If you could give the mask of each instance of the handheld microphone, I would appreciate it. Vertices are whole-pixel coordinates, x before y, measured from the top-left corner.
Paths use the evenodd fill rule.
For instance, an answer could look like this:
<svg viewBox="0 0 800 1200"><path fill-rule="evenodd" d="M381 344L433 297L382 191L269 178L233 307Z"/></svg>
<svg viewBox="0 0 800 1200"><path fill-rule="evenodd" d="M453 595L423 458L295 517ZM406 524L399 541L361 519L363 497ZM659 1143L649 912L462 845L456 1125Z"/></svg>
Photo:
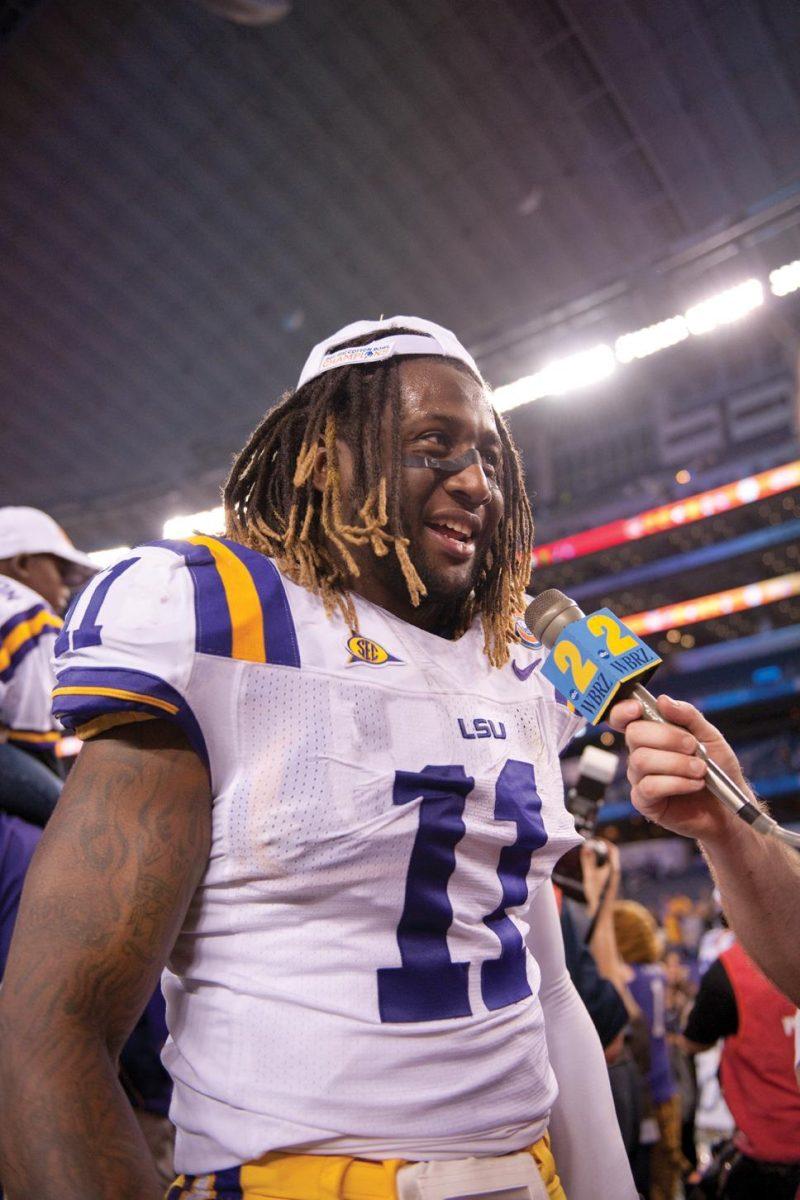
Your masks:
<svg viewBox="0 0 800 1200"><path fill-rule="evenodd" d="M532 633L552 653L542 672L570 704L593 722L598 722L616 700L630 697L639 701L645 718L669 725L659 711L654 697L637 679L643 675L649 676L661 660L614 615L606 609L586 617L576 603L557 589L548 589L535 598L525 612L525 623ZM718 800L741 819L766 835L777 837L796 848L800 848L800 836L784 829L752 803L745 792L710 758L704 745L698 742L695 754L707 764L706 787Z"/></svg>

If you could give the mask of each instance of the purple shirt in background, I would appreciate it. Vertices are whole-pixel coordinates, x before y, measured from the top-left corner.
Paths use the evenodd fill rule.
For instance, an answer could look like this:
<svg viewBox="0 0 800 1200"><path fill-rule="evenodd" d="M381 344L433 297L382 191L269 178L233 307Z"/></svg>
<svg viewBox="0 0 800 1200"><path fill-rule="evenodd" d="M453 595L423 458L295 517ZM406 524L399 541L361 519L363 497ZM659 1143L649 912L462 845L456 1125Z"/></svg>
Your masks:
<svg viewBox="0 0 800 1200"><path fill-rule="evenodd" d="M0 811L0 979L4 972L25 875L34 851L42 834L43 830L19 818Z"/></svg>
<svg viewBox="0 0 800 1200"><path fill-rule="evenodd" d="M628 986L646 1021L650 1037L650 1070L648 1078L653 1104L661 1104L671 1098L677 1091L670 1065L665 1026L665 973L661 964L629 964L635 976Z"/></svg>

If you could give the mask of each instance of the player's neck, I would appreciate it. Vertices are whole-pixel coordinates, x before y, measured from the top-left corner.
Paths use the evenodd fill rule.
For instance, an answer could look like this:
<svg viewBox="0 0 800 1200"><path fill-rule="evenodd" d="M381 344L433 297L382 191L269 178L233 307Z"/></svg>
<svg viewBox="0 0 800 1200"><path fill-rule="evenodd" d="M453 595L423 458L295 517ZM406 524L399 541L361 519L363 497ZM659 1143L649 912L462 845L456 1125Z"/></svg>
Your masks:
<svg viewBox="0 0 800 1200"><path fill-rule="evenodd" d="M355 579L350 590L365 600L383 609L395 617L415 627L447 639L452 640L461 623L463 601L423 597L418 606L412 604L409 596L373 577Z"/></svg>

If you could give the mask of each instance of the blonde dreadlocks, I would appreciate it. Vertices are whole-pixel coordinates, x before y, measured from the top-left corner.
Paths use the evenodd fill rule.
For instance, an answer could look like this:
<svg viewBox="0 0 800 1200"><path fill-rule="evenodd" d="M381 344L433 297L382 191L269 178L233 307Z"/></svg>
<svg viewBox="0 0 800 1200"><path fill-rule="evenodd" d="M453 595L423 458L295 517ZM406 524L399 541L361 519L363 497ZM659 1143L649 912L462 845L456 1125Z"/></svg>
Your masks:
<svg viewBox="0 0 800 1200"><path fill-rule="evenodd" d="M349 587L360 571L349 547L369 544L377 557L395 552L413 605L417 607L427 591L408 552L409 540L403 533L401 515L400 381L397 358L380 363L340 367L315 378L297 390L285 393L279 404L266 415L236 459L223 492L228 537L272 557L289 578L320 596L329 615L338 607L351 630L357 631L357 618ZM503 454L498 481L504 497L504 512L455 634L461 635L480 613L484 632L484 648L491 664L498 667L508 661L508 643L515 638L515 621L525 607L524 592L529 579L533 524L519 457L501 416L495 417ZM339 437L351 447L354 459L352 498L357 506L357 520L349 524L344 518L336 442ZM325 486L321 494L312 480L318 445L325 445L328 467ZM384 419L389 421L391 456L388 472L382 465L381 436ZM370 334L346 344L355 346L371 340Z"/></svg>

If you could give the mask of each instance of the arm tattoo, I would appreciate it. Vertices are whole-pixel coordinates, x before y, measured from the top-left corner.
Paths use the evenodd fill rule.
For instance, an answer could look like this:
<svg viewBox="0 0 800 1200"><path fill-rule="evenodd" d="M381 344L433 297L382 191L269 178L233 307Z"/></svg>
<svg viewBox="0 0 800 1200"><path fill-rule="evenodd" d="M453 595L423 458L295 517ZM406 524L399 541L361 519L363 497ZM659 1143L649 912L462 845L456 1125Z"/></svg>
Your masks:
<svg viewBox="0 0 800 1200"><path fill-rule="evenodd" d="M29 870L0 1000L0 1043L4 1117L0 1131L0 1177L16 1200L149 1200L160 1195L158 1181L116 1075L114 1060L154 988L206 864L210 842L210 788L201 763L170 727L156 721L132 725L87 745L73 770Z"/></svg>

